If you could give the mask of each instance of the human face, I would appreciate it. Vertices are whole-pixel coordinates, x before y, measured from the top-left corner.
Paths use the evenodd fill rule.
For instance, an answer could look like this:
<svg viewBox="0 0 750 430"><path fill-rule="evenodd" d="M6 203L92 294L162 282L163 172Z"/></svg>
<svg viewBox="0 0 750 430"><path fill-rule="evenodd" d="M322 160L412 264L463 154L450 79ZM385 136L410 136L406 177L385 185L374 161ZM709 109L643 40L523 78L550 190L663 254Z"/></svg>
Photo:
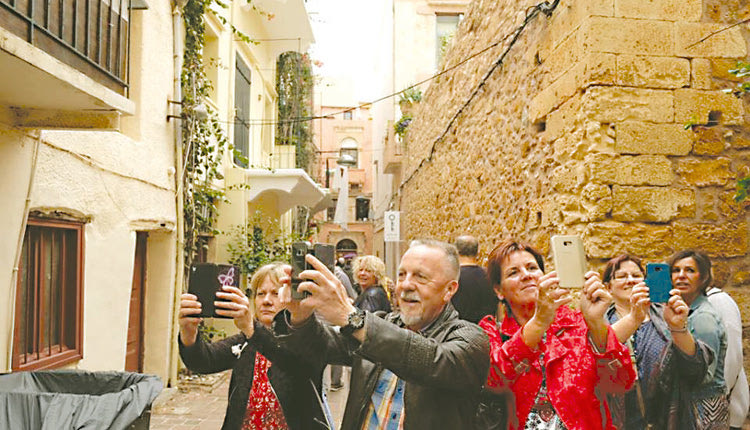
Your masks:
<svg viewBox="0 0 750 430"><path fill-rule="evenodd" d="M538 280L543 274L534 256L530 252L520 250L512 253L505 258L502 262L502 266L500 290L500 298L507 300L511 307L516 309L535 305L538 297Z"/></svg>
<svg viewBox="0 0 750 430"><path fill-rule="evenodd" d="M612 273L612 278L609 283L609 288L615 302L619 305L629 307L629 302L632 289L635 285L643 281L644 278L643 273L636 263L630 260L622 261L616 270Z"/></svg>
<svg viewBox="0 0 750 430"><path fill-rule="evenodd" d="M673 287L679 290L684 301L689 305L697 298L700 293L701 281L701 275L696 262L691 256L677 261L673 266L671 275Z"/></svg>
<svg viewBox="0 0 750 430"><path fill-rule="evenodd" d="M254 302L255 302L255 314L257 319L265 326L270 326L274 317L283 307L279 295L279 285L275 284L268 275L257 289Z"/></svg>
<svg viewBox="0 0 750 430"><path fill-rule="evenodd" d="M398 277L395 292L398 302L402 319L408 328L414 331L422 330L430 324L438 317L457 289L458 285L457 281L450 279L446 270L446 257L442 250L424 246L417 246L409 249L403 256L398 271Z"/></svg>
<svg viewBox="0 0 750 430"><path fill-rule="evenodd" d="M377 279L372 271L365 268L360 268L356 274L357 281L362 289L368 288L377 284Z"/></svg>

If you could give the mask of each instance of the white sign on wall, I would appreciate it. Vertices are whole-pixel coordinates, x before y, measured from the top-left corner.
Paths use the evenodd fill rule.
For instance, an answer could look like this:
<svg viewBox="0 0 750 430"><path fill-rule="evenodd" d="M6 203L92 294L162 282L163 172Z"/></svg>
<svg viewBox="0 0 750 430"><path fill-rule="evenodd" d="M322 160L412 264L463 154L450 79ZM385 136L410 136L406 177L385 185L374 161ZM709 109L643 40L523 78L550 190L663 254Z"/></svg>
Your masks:
<svg viewBox="0 0 750 430"><path fill-rule="evenodd" d="M384 242L396 242L400 241L400 211L386 211L384 214Z"/></svg>

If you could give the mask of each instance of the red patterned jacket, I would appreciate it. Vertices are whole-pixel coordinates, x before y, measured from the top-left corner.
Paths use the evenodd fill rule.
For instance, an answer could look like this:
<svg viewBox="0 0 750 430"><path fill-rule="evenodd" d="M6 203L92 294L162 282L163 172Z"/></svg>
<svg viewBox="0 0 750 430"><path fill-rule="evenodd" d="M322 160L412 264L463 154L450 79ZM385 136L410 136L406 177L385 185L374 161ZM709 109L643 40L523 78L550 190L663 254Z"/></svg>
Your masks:
<svg viewBox="0 0 750 430"><path fill-rule="evenodd" d="M558 309L554 320L546 333L546 338L535 351L526 345L521 336L521 327L512 316L505 316L499 331L495 319L491 316L485 317L479 324L489 336L491 352L491 366L486 387L492 391L510 391L514 397L515 418L510 410L509 424L511 429L522 429L541 386L543 377L539 356L544 352L543 360L546 372L548 396L558 415L569 430L614 430L605 394L615 392L623 392L631 387L636 377L627 347L618 341L613 331L609 327L606 350L600 354L593 350L588 338L588 329L581 313L564 306Z"/></svg>

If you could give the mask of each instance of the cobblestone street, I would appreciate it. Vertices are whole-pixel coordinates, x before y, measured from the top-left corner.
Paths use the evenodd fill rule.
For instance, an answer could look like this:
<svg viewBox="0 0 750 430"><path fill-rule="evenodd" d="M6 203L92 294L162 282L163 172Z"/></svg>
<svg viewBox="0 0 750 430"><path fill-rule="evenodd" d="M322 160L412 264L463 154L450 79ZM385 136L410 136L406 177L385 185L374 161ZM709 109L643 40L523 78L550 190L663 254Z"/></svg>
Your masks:
<svg viewBox="0 0 750 430"><path fill-rule="evenodd" d="M193 381L188 381L181 378L180 385L177 389L165 390L154 403L150 424L150 430L217 430L221 428L226 409L230 377L231 373L227 371L219 374L205 376ZM335 428L339 427L348 392L348 381L341 390L335 391L327 391L329 404L336 424Z"/></svg>

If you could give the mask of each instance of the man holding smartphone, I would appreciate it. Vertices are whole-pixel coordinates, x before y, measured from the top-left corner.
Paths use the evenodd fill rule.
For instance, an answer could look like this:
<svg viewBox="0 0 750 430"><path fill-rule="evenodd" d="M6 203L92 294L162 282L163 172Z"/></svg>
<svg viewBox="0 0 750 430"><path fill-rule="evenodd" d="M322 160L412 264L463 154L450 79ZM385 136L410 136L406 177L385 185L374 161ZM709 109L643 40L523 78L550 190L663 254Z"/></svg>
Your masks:
<svg viewBox="0 0 750 430"><path fill-rule="evenodd" d="M382 428L426 428L459 429L473 428L473 420L480 390L486 379L489 366L489 346L487 337L478 326L459 319L450 302L456 290L459 267L457 251L453 245L435 241L414 241L403 256L398 271L396 295L400 310L395 313L371 313L357 309L350 302L342 285L331 272L314 257L308 255L307 260L315 269L302 272L299 277L307 281L299 284L298 289L310 294L301 301L292 301L286 285L281 297L288 309L276 316L274 326L275 333L280 342L302 354L323 355L328 363L352 366L351 385L341 429ZM320 322L312 312L340 330Z"/></svg>

